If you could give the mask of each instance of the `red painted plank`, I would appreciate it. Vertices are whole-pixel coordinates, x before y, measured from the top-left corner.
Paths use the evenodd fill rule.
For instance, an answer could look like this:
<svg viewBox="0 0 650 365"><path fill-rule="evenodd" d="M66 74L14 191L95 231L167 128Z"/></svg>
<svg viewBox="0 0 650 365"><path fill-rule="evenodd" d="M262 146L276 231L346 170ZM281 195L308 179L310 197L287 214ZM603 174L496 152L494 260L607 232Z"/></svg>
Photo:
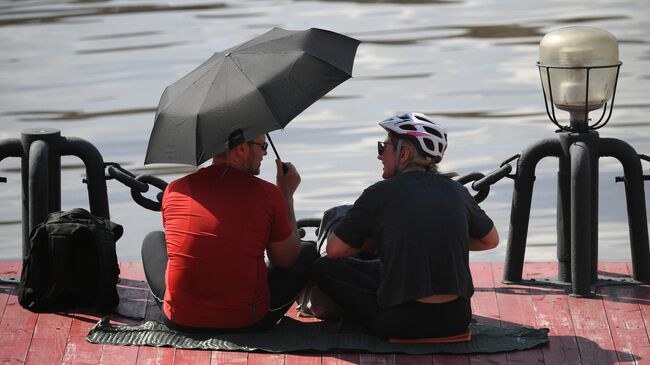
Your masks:
<svg viewBox="0 0 650 365"><path fill-rule="evenodd" d="M549 345L541 347L546 364L581 364L580 355L565 290L559 287L531 286L531 297L536 319L537 326L549 328ZM528 278L540 279L557 278L557 263L536 263L526 263L525 270Z"/></svg>
<svg viewBox="0 0 650 365"><path fill-rule="evenodd" d="M102 345L93 344L86 341L85 337L89 331L99 319L97 316L78 313L74 315L68 338L68 340L62 363L67 364L78 364L82 363L91 364L95 364L100 362L102 351Z"/></svg>
<svg viewBox="0 0 650 365"><path fill-rule="evenodd" d="M161 347L141 346L138 352L138 358L136 364L141 365L162 365L173 364L176 349L167 347Z"/></svg>
<svg viewBox="0 0 650 365"><path fill-rule="evenodd" d="M285 360L285 354L255 353L249 353L248 358L248 365L283 365Z"/></svg>
<svg viewBox="0 0 650 365"><path fill-rule="evenodd" d="M638 302L640 306L640 311L643 319L647 334L650 335L650 285L634 285L634 297ZM629 273L633 273L631 261L627 263Z"/></svg>
<svg viewBox="0 0 650 365"><path fill-rule="evenodd" d="M503 275L503 263L493 263L492 268L496 291L497 300L502 326L506 327L514 325L524 325L536 327L535 315L528 287L516 285L508 285L501 283ZM535 348L527 350L506 353L506 357L509 363L534 364L544 364L544 360L542 352L539 348Z"/></svg>
<svg viewBox="0 0 650 365"><path fill-rule="evenodd" d="M285 365L321 365L322 361L321 360L321 354L287 354L285 358Z"/></svg>
<svg viewBox="0 0 650 365"><path fill-rule="evenodd" d="M394 355L380 354L367 354L363 353L359 355L359 365L395 365L395 359Z"/></svg>
<svg viewBox="0 0 650 365"><path fill-rule="evenodd" d="M466 355L439 354L433 357L435 365L465 365L470 364L470 358ZM498 364L498 362L483 362L489 364Z"/></svg>
<svg viewBox="0 0 650 365"><path fill-rule="evenodd" d="M209 365L211 362L211 351L201 350L177 349L176 352L173 364L176 365L203 365L201 364Z"/></svg>
<svg viewBox="0 0 650 365"><path fill-rule="evenodd" d="M607 318L602 300L600 296L591 298L579 298L568 296L567 298L578 345L580 351L581 359L584 364L606 364L608 365L617 363L617 357L614 350L614 346L607 322Z"/></svg>
<svg viewBox="0 0 650 365"><path fill-rule="evenodd" d="M45 364L57 364L62 361L67 341L73 318L57 314L47 313L41 313L38 316L33 336L28 353L26 363L38 365Z"/></svg>
<svg viewBox="0 0 650 365"><path fill-rule="evenodd" d="M359 354L355 353L344 353L340 354L323 354L322 359L322 365L339 365L356 364L360 364L360 359Z"/></svg>
<svg viewBox="0 0 650 365"><path fill-rule="evenodd" d="M10 278L15 278L19 281L22 265L20 262L0 262L0 276ZM9 296L10 298L11 291L17 286L10 284L0 284L0 319L1 321Z"/></svg>
<svg viewBox="0 0 650 365"><path fill-rule="evenodd" d="M17 300L16 291L12 289L5 308L4 314L0 323L0 360L4 362L18 362L22 363L25 361L37 320L37 314L27 311L20 306Z"/></svg>
<svg viewBox="0 0 650 365"><path fill-rule="evenodd" d="M129 279L134 280L142 281L146 282L146 278L145 278L143 266L141 261L126 261L120 263L120 277Z"/></svg>
<svg viewBox="0 0 650 365"><path fill-rule="evenodd" d="M100 360L100 364L105 365L119 365L136 364L137 362L139 347L133 346L123 346L103 345L102 352Z"/></svg>
<svg viewBox="0 0 650 365"><path fill-rule="evenodd" d="M472 309L475 319L480 323L496 326L501 326L499 311L494 284L494 280L491 263L471 263L470 268L475 289L475 293L472 297ZM434 356L434 363L453 364L471 364L475 365L490 364L506 364L507 361L505 353L498 353L496 354L472 354L468 356L456 356L452 358L439 355ZM466 361L463 357L467 358Z"/></svg>
<svg viewBox="0 0 650 365"><path fill-rule="evenodd" d="M431 355L415 355L395 354L395 365L433 365L433 359Z"/></svg>
<svg viewBox="0 0 650 365"><path fill-rule="evenodd" d="M621 362L632 362L642 359L647 362L650 358L650 343L636 294L637 294L633 286L605 286L598 289L603 298L603 302L618 359ZM630 276L628 269L625 263L599 263L599 269L606 272L612 273L616 276Z"/></svg>
<svg viewBox="0 0 650 365"><path fill-rule="evenodd" d="M117 317L111 320L120 324L131 325L139 324L145 316L149 292L147 284L142 280L138 279L143 276L141 263L136 263L124 262L120 264L120 281L117 288L120 297L120 301L116 311L120 314L131 318ZM139 347L131 346L121 346L103 345L102 355L100 361L103 364L114 364L118 365L137 364Z"/></svg>
<svg viewBox="0 0 650 365"><path fill-rule="evenodd" d="M248 360L248 353L244 352L235 352L217 351L213 351L212 354L211 364L216 365L246 365Z"/></svg>

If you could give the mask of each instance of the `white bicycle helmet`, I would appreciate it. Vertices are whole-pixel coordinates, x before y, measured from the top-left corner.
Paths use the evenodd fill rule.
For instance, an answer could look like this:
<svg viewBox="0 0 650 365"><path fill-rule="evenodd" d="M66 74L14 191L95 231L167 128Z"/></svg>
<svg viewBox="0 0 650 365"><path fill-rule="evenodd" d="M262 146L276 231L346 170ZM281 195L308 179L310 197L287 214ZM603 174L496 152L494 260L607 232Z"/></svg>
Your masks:
<svg viewBox="0 0 650 365"><path fill-rule="evenodd" d="M379 125L389 132L393 132L399 136L404 136L417 143L423 153L433 158L437 162L441 161L448 144L447 137L447 132L445 128L431 119L427 116L421 113L413 113L401 114L394 116L379 123Z"/></svg>

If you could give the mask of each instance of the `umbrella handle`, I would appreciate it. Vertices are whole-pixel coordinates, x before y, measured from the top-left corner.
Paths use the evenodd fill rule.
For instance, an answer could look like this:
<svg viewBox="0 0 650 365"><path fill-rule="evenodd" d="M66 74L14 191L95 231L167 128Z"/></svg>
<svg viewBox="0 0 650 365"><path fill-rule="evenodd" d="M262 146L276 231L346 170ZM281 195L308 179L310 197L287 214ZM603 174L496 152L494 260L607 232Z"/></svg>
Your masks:
<svg viewBox="0 0 650 365"><path fill-rule="evenodd" d="M269 134L270 133L266 133L267 138L273 150L275 155L278 160L281 160L277 151L276 147L275 147ZM288 168L286 164L284 163L282 163L282 169L284 175L285 173L285 176L288 171Z"/></svg>

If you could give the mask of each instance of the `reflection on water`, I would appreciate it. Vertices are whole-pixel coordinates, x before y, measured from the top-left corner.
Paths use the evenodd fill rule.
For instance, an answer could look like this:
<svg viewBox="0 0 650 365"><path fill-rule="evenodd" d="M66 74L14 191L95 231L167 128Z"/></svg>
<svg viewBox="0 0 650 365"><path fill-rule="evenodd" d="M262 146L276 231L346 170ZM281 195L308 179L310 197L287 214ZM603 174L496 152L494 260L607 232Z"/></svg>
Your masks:
<svg viewBox="0 0 650 365"><path fill-rule="evenodd" d="M53 121L72 121L85 120L113 116L119 116L146 113L155 113L156 108L135 108L131 109L126 109L98 112L86 113L78 111L19 111L2 113L3 115L10 116L19 116L18 120L24 122Z"/></svg>
<svg viewBox="0 0 650 365"><path fill-rule="evenodd" d="M54 23L71 18L124 15L142 13L171 12L208 10L219 9L227 6L222 3L213 3L211 4L179 5L168 5L164 4L156 5L132 5L93 7L51 8L44 8L20 10L4 10L0 19L0 26L28 24ZM73 1L72 4L77 3L90 3L88 2ZM42 5L42 3L37 3L33 5Z"/></svg>
<svg viewBox="0 0 650 365"><path fill-rule="evenodd" d="M556 128L546 116L537 67L538 43L546 32L566 25L587 25L609 30L620 40L622 65L612 121L598 132L604 137L624 139L640 153L650 154L650 122L647 116L650 87L650 1L501 1L496 3L477 0L455 1L292 1L288 0L222 1L103 1L21 1L0 3L0 138L20 138L20 130L36 127L61 129L62 135L87 139L101 151L105 161L117 161L135 174L152 174L168 181L193 171L196 167L159 165L142 166L157 104L164 88L183 76L215 52L228 48L278 26L288 29L326 28L363 40L355 59L354 76L292 121L285 130L272 133L281 156L297 166L303 179L295 198L297 217L316 217L333 205L354 201L363 188L380 178L381 164L376 158L376 141L385 137L377 122L396 113L415 110L429 114L449 129L450 146L440 169L464 174L474 171L488 172L535 141L553 137ZM613 182L623 171L616 159L600 160L599 249L602 260L630 260L624 185ZM537 166L526 259L555 261L556 219L555 213L557 158L545 158ZM148 211L132 202L129 189L114 180L107 181L112 219L125 226L125 234L118 244L120 259L137 259L143 235L161 226L160 213ZM20 160L8 157L0 162L0 175L9 181L0 185L0 259L16 259L20 256L21 215ZM506 178L493 187L482 207L492 216L504 240L497 250L471 254L475 260L503 260L514 184ZM86 186L81 182L85 169L77 158L62 158L62 208L87 207ZM273 156L269 155L262 167L261 177L274 182Z"/></svg>

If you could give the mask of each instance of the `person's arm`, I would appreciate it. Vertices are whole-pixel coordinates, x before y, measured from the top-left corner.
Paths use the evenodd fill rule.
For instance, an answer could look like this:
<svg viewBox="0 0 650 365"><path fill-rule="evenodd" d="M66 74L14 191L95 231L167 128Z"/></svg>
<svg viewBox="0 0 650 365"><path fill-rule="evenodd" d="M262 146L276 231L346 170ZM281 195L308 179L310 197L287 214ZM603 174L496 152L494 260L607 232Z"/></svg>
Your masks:
<svg viewBox="0 0 650 365"><path fill-rule="evenodd" d="M339 238L334 232L328 236L326 249L327 257L334 258L338 258L343 257L350 256L354 255L371 247L374 246L374 242L371 238L366 238L362 247L360 248L355 248L351 246L344 241Z"/></svg>
<svg viewBox="0 0 650 365"><path fill-rule="evenodd" d="M490 231L487 234L480 238L470 238L469 247L470 251L480 251L492 249L498 246L499 242L499 236L495 226L494 225Z"/></svg>
<svg viewBox="0 0 650 365"><path fill-rule="evenodd" d="M300 183L301 179L295 167L290 163L286 162L284 163L287 169L286 173L283 172L282 162L276 158L277 175L276 179L277 185L283 194L288 214L288 218L291 229L291 234L285 239L281 241L270 242L267 251L267 255L272 265L278 267L288 267L294 264L300 252L300 239L297 226L294 209L293 196Z"/></svg>

